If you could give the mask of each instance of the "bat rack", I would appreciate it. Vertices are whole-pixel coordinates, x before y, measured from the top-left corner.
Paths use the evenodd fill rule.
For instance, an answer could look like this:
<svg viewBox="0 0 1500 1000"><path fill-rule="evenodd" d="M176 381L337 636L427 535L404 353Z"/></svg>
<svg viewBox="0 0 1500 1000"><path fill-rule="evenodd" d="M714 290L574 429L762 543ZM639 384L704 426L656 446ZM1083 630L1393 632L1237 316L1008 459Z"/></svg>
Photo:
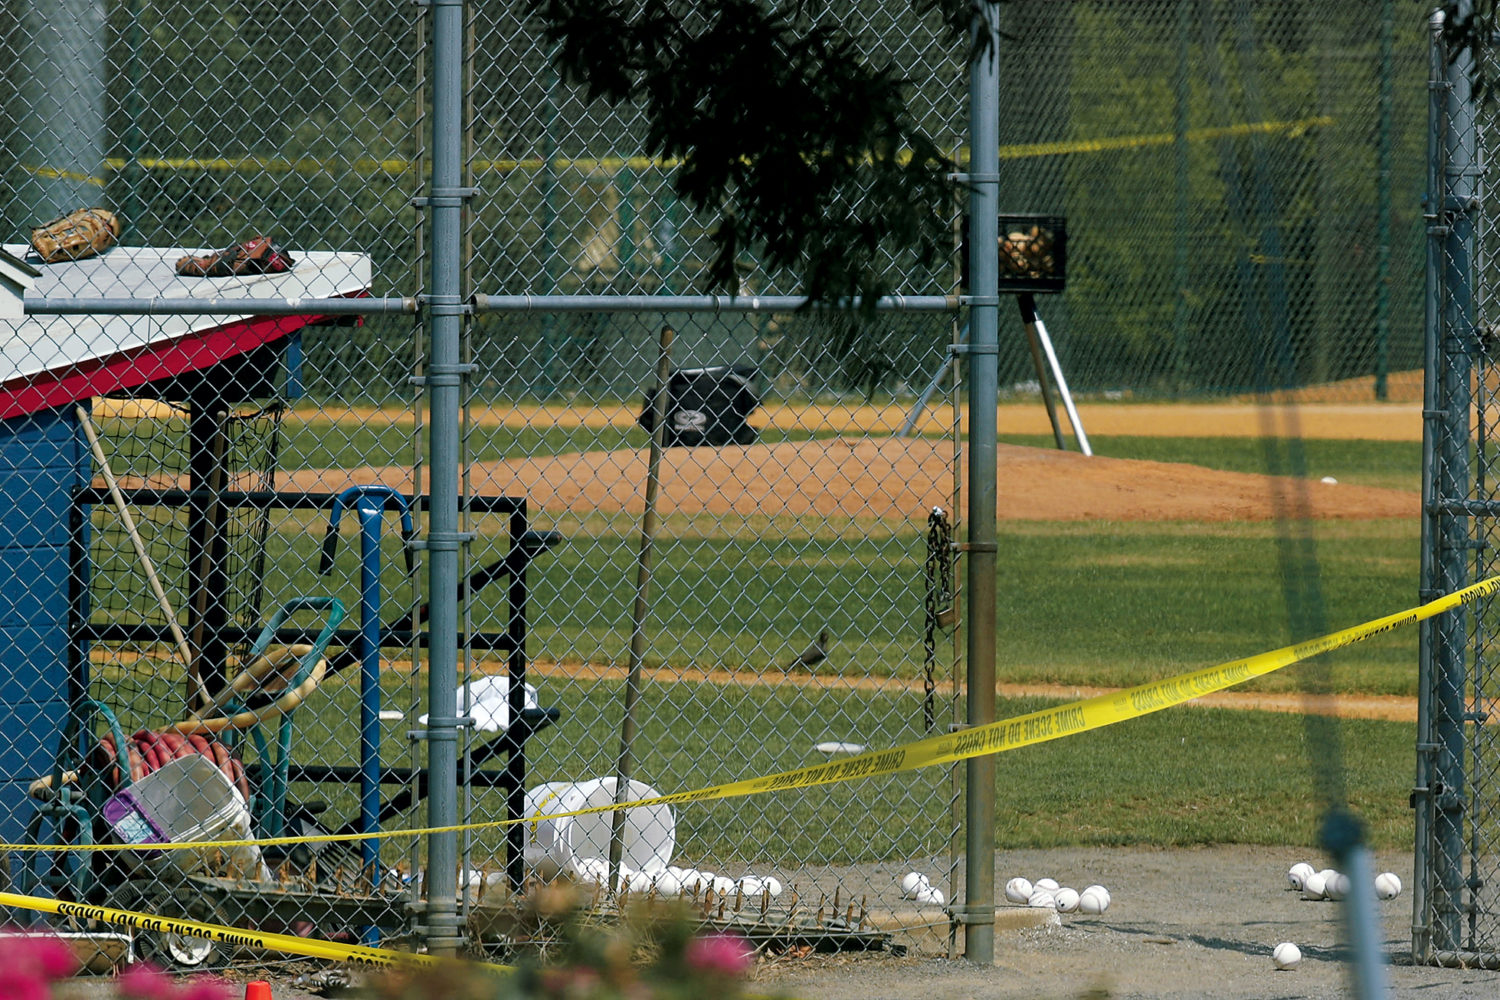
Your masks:
<svg viewBox="0 0 1500 1000"><path fill-rule="evenodd" d="M504 556L471 572L460 584L460 601L503 578L506 582L504 629L459 634L460 647L506 653L513 725L496 737L471 747L464 770L474 786L504 788L507 818L518 821L524 814L527 767L525 742L560 718L557 708L525 708L528 570L532 562L562 541L560 532L531 530L525 497L466 497L468 512L507 516L509 546ZM121 488L124 499L130 506L189 509L334 510L342 494L318 492ZM83 594L75 594L70 602L75 611L71 627L73 662L88 664L90 643L152 645L173 642L167 624L91 621ZM260 632L224 621L222 596L210 592L205 600L192 602L187 609L189 629L211 637L213 648L224 651L252 642ZM74 491L70 547L74 586L81 589L89 578L88 509L112 502L107 488L90 486ZM426 796L428 784L425 769L377 767L380 784L402 783L407 787L379 806L378 820L390 819ZM381 624L376 634L379 647L428 647L431 638L424 629L429 605L424 604L410 613ZM333 632L327 674L365 665L369 629L346 628ZM367 768L292 762L288 774L289 782L358 782ZM506 864L507 878L515 888L524 880L524 827L518 822L507 828ZM312 630L292 625L277 629L273 641L288 644L310 641ZM482 769L480 765L502 754L506 759L502 770ZM409 498L410 510L426 510L428 497ZM358 832L369 816L342 827L342 833ZM225 673L222 662L205 678Z"/></svg>

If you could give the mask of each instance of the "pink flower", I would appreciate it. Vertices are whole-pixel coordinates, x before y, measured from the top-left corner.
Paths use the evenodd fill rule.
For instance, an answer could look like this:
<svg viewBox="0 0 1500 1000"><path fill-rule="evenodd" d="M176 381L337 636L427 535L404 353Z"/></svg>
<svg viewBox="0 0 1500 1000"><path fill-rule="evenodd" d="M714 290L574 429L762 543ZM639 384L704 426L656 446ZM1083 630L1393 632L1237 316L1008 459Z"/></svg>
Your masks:
<svg viewBox="0 0 1500 1000"><path fill-rule="evenodd" d="M231 985L225 981L209 975L200 975L191 979L177 995L175 1000L231 1000Z"/></svg>
<svg viewBox="0 0 1500 1000"><path fill-rule="evenodd" d="M55 980L71 976L77 971L79 964L74 951L66 942L51 934L36 934L25 937L29 953L27 965L36 968L47 980ZM5 958L8 963L14 957L6 954Z"/></svg>
<svg viewBox="0 0 1500 1000"><path fill-rule="evenodd" d="M748 941L733 934L711 934L696 938L688 944L684 954L684 962L689 968L709 974L733 978L743 976L754 963L755 951Z"/></svg>
<svg viewBox="0 0 1500 1000"><path fill-rule="evenodd" d="M11 969L0 971L0 995L9 1000L50 1000L51 991L46 981L28 972Z"/></svg>
<svg viewBox="0 0 1500 1000"><path fill-rule="evenodd" d="M120 996L133 1000L173 1000L177 992L170 976L160 969L150 963L142 962L130 966L119 975L117 985Z"/></svg>

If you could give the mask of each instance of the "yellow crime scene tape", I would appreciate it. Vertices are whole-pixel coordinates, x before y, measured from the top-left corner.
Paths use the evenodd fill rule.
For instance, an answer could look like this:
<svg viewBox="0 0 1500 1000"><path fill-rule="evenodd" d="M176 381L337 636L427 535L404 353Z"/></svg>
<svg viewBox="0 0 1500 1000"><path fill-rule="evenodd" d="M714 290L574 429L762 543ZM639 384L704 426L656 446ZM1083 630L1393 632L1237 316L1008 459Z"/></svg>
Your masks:
<svg viewBox="0 0 1500 1000"><path fill-rule="evenodd" d="M837 761L655 797L522 818L379 832L153 844L151 850L197 850L246 846L258 847L327 842L344 842L498 828L654 805L673 805L727 799L893 774L1003 752L1082 733L1154 713L1270 673L1290 665L1435 616L1476 598L1500 593L1500 576L1495 576L1419 606L1272 651L952 733L933 736L890 749L871 751ZM0 844L0 852L121 851L121 844L64 845Z"/></svg>
<svg viewBox="0 0 1500 1000"><path fill-rule="evenodd" d="M511 966L418 954L220 925L53 899L0 892L0 906L20 908L76 919L94 921L160 933L202 938L229 945L245 946L368 967L389 968L430 967L461 963L466 967L486 968L502 974L514 971Z"/></svg>
<svg viewBox="0 0 1500 1000"><path fill-rule="evenodd" d="M410 159L358 157L347 160L247 156L239 157L174 157L106 158L101 165L114 174L134 166L149 171L241 173L293 173L305 175L354 174L400 176L416 170L417 162ZM1181 139L1191 142L1259 134L1283 134L1296 139L1311 130L1335 125L1336 120L1328 116L1315 116L1296 120L1250 122L1185 130L1180 136L1170 132L999 146L1000 159L1009 160L1130 150L1170 145ZM619 156L599 158L533 158L472 160L468 165L476 173L539 172L544 169L591 174L595 172L669 170L680 166L680 159L639 156ZM66 179L102 187L108 183L105 177L44 165L20 164L22 170L47 179ZM966 162L967 150L960 150L957 160Z"/></svg>

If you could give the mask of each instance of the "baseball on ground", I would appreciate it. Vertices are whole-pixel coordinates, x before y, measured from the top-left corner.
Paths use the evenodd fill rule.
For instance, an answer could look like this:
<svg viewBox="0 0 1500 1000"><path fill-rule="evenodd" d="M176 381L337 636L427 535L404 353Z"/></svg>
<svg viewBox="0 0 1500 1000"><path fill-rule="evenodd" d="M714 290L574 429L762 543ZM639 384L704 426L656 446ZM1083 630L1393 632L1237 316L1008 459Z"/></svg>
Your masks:
<svg viewBox="0 0 1500 1000"><path fill-rule="evenodd" d="M1376 895L1383 900L1394 899L1402 892L1402 884L1400 878L1392 872L1383 872L1376 877L1375 882Z"/></svg>

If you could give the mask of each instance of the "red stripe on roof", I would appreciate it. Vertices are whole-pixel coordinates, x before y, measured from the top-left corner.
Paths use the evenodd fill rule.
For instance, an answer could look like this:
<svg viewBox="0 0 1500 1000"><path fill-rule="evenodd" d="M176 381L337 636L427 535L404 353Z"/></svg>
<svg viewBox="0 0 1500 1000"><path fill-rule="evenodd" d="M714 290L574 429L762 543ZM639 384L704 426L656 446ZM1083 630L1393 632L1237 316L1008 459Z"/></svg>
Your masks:
<svg viewBox="0 0 1500 1000"><path fill-rule="evenodd" d="M188 372L198 371L286 337L300 329L329 318L321 315L250 317L213 328L187 334L174 340L6 382L0 389L0 419L11 418L105 394L115 393Z"/></svg>

